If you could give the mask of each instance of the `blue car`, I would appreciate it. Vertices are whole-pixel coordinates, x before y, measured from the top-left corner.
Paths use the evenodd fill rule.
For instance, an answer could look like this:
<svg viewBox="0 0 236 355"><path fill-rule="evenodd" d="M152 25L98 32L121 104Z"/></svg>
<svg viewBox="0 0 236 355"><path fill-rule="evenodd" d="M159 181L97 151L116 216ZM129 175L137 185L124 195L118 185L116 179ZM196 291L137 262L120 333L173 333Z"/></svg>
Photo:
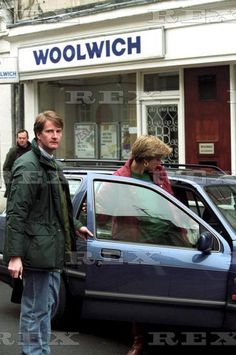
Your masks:
<svg viewBox="0 0 236 355"><path fill-rule="evenodd" d="M236 261L234 255L236 244L236 238L231 237L230 242L213 227L202 219L193 211L179 200L153 184L135 179L96 173L75 173L66 172L70 184L75 217L84 222L93 233L93 237L88 237L87 241L77 238L77 251L72 254L63 272L61 290L61 302L55 320L58 322L66 309L66 304L72 299L81 304L81 317L97 319L110 319L124 321L137 321L149 323L172 325L198 326L235 329L236 319ZM7 268L0 263L0 280L10 283Z"/></svg>

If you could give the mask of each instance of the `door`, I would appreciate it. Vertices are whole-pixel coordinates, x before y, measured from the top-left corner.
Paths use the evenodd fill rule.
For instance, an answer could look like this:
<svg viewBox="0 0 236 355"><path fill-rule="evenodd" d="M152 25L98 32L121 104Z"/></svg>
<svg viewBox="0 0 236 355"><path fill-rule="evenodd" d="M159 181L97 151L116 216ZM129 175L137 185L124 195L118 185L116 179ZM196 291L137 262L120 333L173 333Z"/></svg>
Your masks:
<svg viewBox="0 0 236 355"><path fill-rule="evenodd" d="M161 139L173 149L172 154L164 160L173 163L178 163L178 105L176 102L170 103L164 103L150 102L148 103L144 103L144 111L143 115L144 119L144 131L145 133L157 136Z"/></svg>
<svg viewBox="0 0 236 355"><path fill-rule="evenodd" d="M196 68L185 69L184 74L185 110L185 121L186 163L212 164L217 165L225 171L230 172L231 168L230 133L230 94L229 71L229 66L217 66L219 67Z"/></svg>
<svg viewBox="0 0 236 355"><path fill-rule="evenodd" d="M87 246L85 299L83 305L83 313L85 317L162 323L167 324L201 325L208 326L221 326L223 321L226 297L228 271L230 264L231 254L228 244L219 236L214 234L214 253L204 254L197 250L196 244L201 232L207 229L206 225L200 223L198 217L181 204L174 198L163 190L151 184L121 177L90 174L87 181L87 225L94 233L94 237L88 239Z"/></svg>

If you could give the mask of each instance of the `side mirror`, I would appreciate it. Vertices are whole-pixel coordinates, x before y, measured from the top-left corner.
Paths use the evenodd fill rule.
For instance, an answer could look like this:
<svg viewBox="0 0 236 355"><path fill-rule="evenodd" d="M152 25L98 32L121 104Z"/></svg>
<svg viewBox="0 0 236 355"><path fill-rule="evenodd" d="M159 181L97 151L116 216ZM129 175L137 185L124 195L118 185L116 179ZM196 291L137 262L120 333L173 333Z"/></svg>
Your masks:
<svg viewBox="0 0 236 355"><path fill-rule="evenodd" d="M196 244L198 250L205 254L210 254L213 246L213 236L209 231L205 231L203 232L202 232L197 242L197 246Z"/></svg>

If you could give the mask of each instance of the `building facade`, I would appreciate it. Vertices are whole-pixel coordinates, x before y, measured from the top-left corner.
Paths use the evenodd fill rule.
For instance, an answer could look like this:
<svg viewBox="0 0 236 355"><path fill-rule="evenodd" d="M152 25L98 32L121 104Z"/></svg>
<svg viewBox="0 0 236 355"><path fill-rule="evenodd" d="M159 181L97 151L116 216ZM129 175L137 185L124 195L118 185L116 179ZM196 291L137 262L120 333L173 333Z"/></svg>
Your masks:
<svg viewBox="0 0 236 355"><path fill-rule="evenodd" d="M32 128L36 114L44 110L53 109L59 112L65 121L65 131L62 145L57 154L57 158L100 159L127 159L132 144L138 135L147 133L159 136L168 144L173 147L173 154L168 158L169 162L215 164L225 170L236 173L235 139L236 133L235 87L236 83L236 41L230 40L236 32L236 1L191 0L167 1L138 0L134 1L57 1L53 9L38 7L51 3L46 1L19 1L15 21L8 28L7 40L10 47L10 56L18 58L19 79L24 88L24 123L33 138Z"/></svg>
<svg viewBox="0 0 236 355"><path fill-rule="evenodd" d="M3 162L5 158L6 153L12 143L12 107L12 85L9 83L8 78L4 77L5 67L7 63L8 65L10 54L10 45L6 38L8 33L7 28L7 21L12 21L9 19L8 12L4 7L0 6L0 88L1 92L0 97L0 128L1 126L0 135L0 167L2 167Z"/></svg>

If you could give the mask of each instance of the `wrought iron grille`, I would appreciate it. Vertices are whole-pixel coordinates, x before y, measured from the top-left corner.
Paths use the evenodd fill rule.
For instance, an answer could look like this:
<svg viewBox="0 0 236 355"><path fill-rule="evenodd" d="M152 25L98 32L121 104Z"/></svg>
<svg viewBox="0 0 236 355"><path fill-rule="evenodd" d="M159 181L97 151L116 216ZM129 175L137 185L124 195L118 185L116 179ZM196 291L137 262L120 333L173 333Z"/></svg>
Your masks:
<svg viewBox="0 0 236 355"><path fill-rule="evenodd" d="M177 104L165 105L160 105L154 104L156 105L147 105L146 111L147 113L147 128L148 134L155 135L161 139L173 149L172 153L165 160L165 162L178 163L178 108Z"/></svg>

